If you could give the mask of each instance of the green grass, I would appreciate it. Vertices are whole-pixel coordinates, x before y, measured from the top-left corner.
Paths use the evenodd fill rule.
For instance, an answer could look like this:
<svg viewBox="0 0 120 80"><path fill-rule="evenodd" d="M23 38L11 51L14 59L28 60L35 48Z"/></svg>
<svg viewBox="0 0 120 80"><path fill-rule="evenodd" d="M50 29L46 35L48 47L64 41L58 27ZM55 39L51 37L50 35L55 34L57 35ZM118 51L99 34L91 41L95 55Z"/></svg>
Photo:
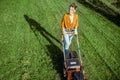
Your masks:
<svg viewBox="0 0 120 80"><path fill-rule="evenodd" d="M75 2L78 6L77 12L79 15L79 26L78 30L79 34L79 40L81 48L82 56L84 67L86 73L86 77L91 80L120 80L120 63L119 65L120 57L120 27L116 25L103 16L88 8L74 0L68 0L64 1L58 0L24 0L26 1L20 0L19 1L13 0L1 0L0 3L0 80L63 80L62 75L62 47L60 43L61 39L61 30L60 25L63 15L67 12L69 4L73 2ZM74 44L72 42L71 48L74 48ZM74 37L73 42L75 42L75 38Z"/></svg>
<svg viewBox="0 0 120 80"><path fill-rule="evenodd" d="M113 5L111 4L117 1L114 0L101 0L102 2L106 4L106 5L112 9L116 10L115 11L120 13L120 7L115 6L117 5Z"/></svg>

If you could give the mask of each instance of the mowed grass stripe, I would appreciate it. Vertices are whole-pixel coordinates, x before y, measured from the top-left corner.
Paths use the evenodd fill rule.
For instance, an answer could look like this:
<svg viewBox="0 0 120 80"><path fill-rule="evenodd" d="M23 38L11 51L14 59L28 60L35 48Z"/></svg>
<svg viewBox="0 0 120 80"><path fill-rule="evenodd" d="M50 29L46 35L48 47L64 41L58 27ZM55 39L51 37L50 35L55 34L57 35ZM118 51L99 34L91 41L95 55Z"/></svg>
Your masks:
<svg viewBox="0 0 120 80"><path fill-rule="evenodd" d="M115 60L116 61L114 57L113 60ZM85 27L84 24L83 26ZM85 22L84 21L84 23L85 23ZM88 30L89 30L89 29L88 28ZM87 31L86 30L86 32L87 32ZM92 31L91 30L91 32L92 32ZM116 57L117 57L117 56L116 55ZM118 64L118 66L119 66L119 65Z"/></svg>
<svg viewBox="0 0 120 80"><path fill-rule="evenodd" d="M98 26L94 26L91 22L88 22L92 24L90 25L92 25L96 28L93 30L96 30L100 32L101 34L101 35L105 36L105 40L108 40L106 39L107 37L107 36L102 34L99 30L100 29L96 29L97 27ZM118 49L118 47L114 48L116 49ZM116 38L116 39L120 39L118 38L120 37ZM88 21L90 21L89 18ZM120 52L117 50L116 50L116 51ZM107 42L110 43L112 42ZM99 25L98 27L100 27ZM113 34L112 32L111 34ZM114 47L114 45L112 46ZM92 20L91 19L91 21L92 21ZM117 26L116 25L116 27L117 27ZM102 29L102 28L101 27L101 29ZM115 30L114 29L114 31L115 31ZM109 32L110 34L110 31ZM119 42L118 43L119 45Z"/></svg>
<svg viewBox="0 0 120 80"><path fill-rule="evenodd" d="M100 76L101 75L102 76L100 80L103 79L105 79L106 76L106 79L112 79L110 78L115 79L118 77L116 76L116 77L112 75L116 75L116 72L115 74L116 71L113 71L112 67L108 65L108 64L101 55L100 56L98 51L97 53L97 51L94 47L89 41L87 38L85 38L81 45L84 45L80 48L84 51L81 52L86 56L89 56L87 57L89 61L87 62L85 61L87 60L85 57L84 61L85 65L85 68L89 69L87 71L89 72L86 74L90 76L89 77L95 80L96 79L98 78L96 77L92 77L92 75L90 75L91 73L89 73L93 70L90 68L89 68L90 64L95 64L94 65L93 67L96 72L94 73L92 73L93 75L95 74ZM85 37L83 33L81 34L83 35L80 35ZM104 75L100 73L106 73ZM90 63L89 65L88 62ZM85 45L86 44L88 45ZM90 70L90 72L89 71Z"/></svg>
<svg viewBox="0 0 120 80"><path fill-rule="evenodd" d="M93 55L96 53L96 49L95 51L94 46L93 48L89 41L86 37L82 31L81 30L80 43L83 43L79 45L81 45L81 49L82 55L81 53L82 56L84 69L86 73L85 73L87 78L90 79L96 80L94 79L98 78L96 79L100 80L99 76L101 75L99 74L97 69L97 65L101 63L101 61L99 60L100 59L95 56L97 55ZM97 61L99 61L99 63L95 64ZM95 59L96 61L96 62L94 61ZM96 74L98 75L95 75Z"/></svg>
<svg viewBox="0 0 120 80"><path fill-rule="evenodd" d="M115 65L120 66L118 64ZM111 64L110 62L109 67ZM94 44L92 43L91 41L92 45ZM94 31L89 31L92 32ZM115 68L114 66L112 67ZM90 30L89 28L88 30ZM93 34L95 34L94 32ZM109 51L108 53L110 53ZM114 64L114 62L111 63L113 63ZM87 24L87 23L86 22L86 24ZM97 33L96 32L96 34L97 34ZM94 45L94 47L95 47L95 46ZM101 47L101 49L102 49L102 48ZM98 51L98 50L97 49L97 51ZM99 52L99 54L100 54L100 53ZM108 56L108 58L109 58L109 57ZM114 70L113 69L113 71L114 71ZM116 62L117 63L116 61L115 64Z"/></svg>
<svg viewBox="0 0 120 80"><path fill-rule="evenodd" d="M87 22L88 20L90 24L91 23L91 24L94 28L94 30L98 31L101 35L102 37L103 35L103 39L107 41L105 42L107 42L112 46L110 47L115 47L111 49L113 49L113 50L109 49L111 53L115 53L117 54L118 52L119 52L118 47L117 47L111 42L107 39L107 36L106 36L99 31L96 26L95 27L87 18ZM117 53L115 52L117 51ZM114 50L114 49L115 49L116 50ZM114 52L112 52L112 51L113 51Z"/></svg>
<svg viewBox="0 0 120 80"><path fill-rule="evenodd" d="M62 14L61 15L59 9L62 9L57 6L58 2L50 1L50 3L48 3L49 9L48 13L49 11L48 15L48 19L49 27L51 28L52 34L57 34L54 36L59 39L60 37L60 30L61 32L60 27L60 22L61 24L60 20L61 22L61 17L60 17ZM50 5L53 4L55 5ZM56 33L56 32L57 32L58 33Z"/></svg>
<svg viewBox="0 0 120 80"><path fill-rule="evenodd" d="M95 27L96 27L96 28L100 33L101 31L101 34L107 38L112 44L114 44L115 47L119 48L119 43L120 41L119 39L120 35L119 37L120 31L119 32L120 29L119 28L106 19L102 16L101 15L97 15L99 14L94 12L95 11L92 12L91 10L85 9L84 10L81 8L83 16L85 16L86 20L87 18L89 22ZM89 13L85 13L88 11L89 11ZM80 9L79 12L81 12Z"/></svg>
<svg viewBox="0 0 120 80"><path fill-rule="evenodd" d="M113 45L110 45L113 43L109 42L109 39L107 43L111 44L108 46L108 48L111 53L115 53L114 54L110 54L114 56L116 53L116 57L120 55L118 54L119 52L118 48ZM108 40L106 38L105 36L105 40ZM101 34L104 36L106 35ZM94 24L93 26L95 27ZM118 58L117 59L119 62ZM97 30L98 30L98 29L97 28ZM112 33L111 32L111 34L112 34ZM118 37L118 39L119 39L119 38ZM109 48L109 46L110 46L110 47Z"/></svg>
<svg viewBox="0 0 120 80"><path fill-rule="evenodd" d="M104 53L104 58L106 59L106 61L110 60L110 57L112 55L114 56L109 50L106 46L103 45L106 44L107 42L101 42L99 40L101 40L104 41L105 39L102 39L102 37L100 37L100 35L98 33L94 33L95 31L93 31L94 29L91 31L90 32L93 32L93 34L98 34L99 36L97 37L97 35L93 37L96 37L95 40L97 40L96 38L99 38L99 39L98 41L97 44L99 44L99 46L102 46L97 48L97 46L94 44L96 41L93 43L93 42L91 42L90 37L89 40L91 42L91 44L93 44L96 50L99 52L99 54L103 56ZM120 66L118 64L113 64L118 62L119 61L113 58L111 58L111 62L109 63L109 66L112 66L113 65L115 66L116 65L118 67ZM100 49L102 49L100 50ZM108 53L110 53L108 54ZM114 71L114 69L113 70ZM90 29L89 29L90 30ZM99 50L98 49L99 49ZM116 57L117 57L117 56ZM111 63L112 63L112 64ZM115 67L114 68L115 68Z"/></svg>
<svg viewBox="0 0 120 80"><path fill-rule="evenodd" d="M109 24L112 23L106 20L106 19L104 19L104 17L101 16L94 15L94 17L92 17L93 15L89 15L89 17L88 16L86 16L89 20L90 23L96 28L96 30L98 30L99 32L101 32L101 35L103 35L111 44L113 44L113 46L117 48L120 49L119 47L119 42L120 42L119 38L120 38L120 35L119 34L120 34L120 32L119 31L120 29L116 26L113 23L112 25L109 25ZM98 19L98 18L100 18ZM115 33L113 34L113 33ZM90 17L91 16L91 17ZM100 19L100 20L99 20ZM94 20L94 21L93 21Z"/></svg>
<svg viewBox="0 0 120 80"><path fill-rule="evenodd" d="M67 6L64 1L56 0L58 1L51 1L49 5L51 8L51 14L53 15L55 19L53 23L54 23L52 27L53 27L52 31L54 32L52 33L58 35L55 37L59 38L60 42L61 40L61 33L62 35L61 30L61 23L63 15L65 14L67 9L65 9ZM51 5L51 3L53 4L55 5ZM58 4L61 3L62 5ZM63 3L64 3L65 4L63 4ZM57 32L57 33L56 34L56 32ZM61 47L61 46L60 45L60 47Z"/></svg>
<svg viewBox="0 0 120 80"><path fill-rule="evenodd" d="M88 79L93 79L94 80L99 79L97 80L102 80L106 78L106 79L110 79L113 78L114 80L113 75L115 75L111 69L99 54L93 46L89 41L87 38L86 39L83 33L82 33L81 37L83 37L84 41L82 39L82 45L81 43L82 47L82 53L83 53L85 57L83 62L86 73ZM100 73L106 73L104 75ZM97 54L99 55L96 55ZM99 77L100 76L102 77Z"/></svg>

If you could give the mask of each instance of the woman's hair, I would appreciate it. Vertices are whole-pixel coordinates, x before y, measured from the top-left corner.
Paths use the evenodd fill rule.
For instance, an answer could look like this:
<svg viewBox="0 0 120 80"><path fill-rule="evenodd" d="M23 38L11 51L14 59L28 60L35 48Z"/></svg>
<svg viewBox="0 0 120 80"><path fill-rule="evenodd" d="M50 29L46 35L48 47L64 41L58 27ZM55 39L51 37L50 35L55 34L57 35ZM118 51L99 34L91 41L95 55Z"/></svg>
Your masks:
<svg viewBox="0 0 120 80"><path fill-rule="evenodd" d="M73 7L76 11L77 5L74 3L73 3L68 7Z"/></svg>

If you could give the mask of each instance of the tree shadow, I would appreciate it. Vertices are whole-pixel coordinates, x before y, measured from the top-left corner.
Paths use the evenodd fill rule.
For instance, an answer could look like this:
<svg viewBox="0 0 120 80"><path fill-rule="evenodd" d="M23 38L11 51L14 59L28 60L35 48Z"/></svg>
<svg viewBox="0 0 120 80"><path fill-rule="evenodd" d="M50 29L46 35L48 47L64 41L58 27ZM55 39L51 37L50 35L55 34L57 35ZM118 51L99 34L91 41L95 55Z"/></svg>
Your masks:
<svg viewBox="0 0 120 80"><path fill-rule="evenodd" d="M99 0L91 0L90 3L85 0L75 0L78 2L82 4L86 7L91 9L97 12L106 17L106 18L114 23L120 27L120 13L117 12L109 7L104 3Z"/></svg>
<svg viewBox="0 0 120 80"><path fill-rule="evenodd" d="M40 41L39 36L36 32L37 30L50 44L51 45L46 45L47 49L48 49L49 53L47 53L48 57L49 55L52 60L53 68L56 69L56 70L59 74L61 78L61 80L63 80L63 71L62 73L63 67L63 57L62 52L59 47L54 44L54 43L50 38L54 39L57 43L61 44L61 42L52 35L46 30L36 21L34 19L30 18L26 15L24 15L25 20L27 21L30 27L30 28L33 32L39 41Z"/></svg>
<svg viewBox="0 0 120 80"><path fill-rule="evenodd" d="M113 1L115 2L111 3L112 5L118 8L120 8L120 1Z"/></svg>

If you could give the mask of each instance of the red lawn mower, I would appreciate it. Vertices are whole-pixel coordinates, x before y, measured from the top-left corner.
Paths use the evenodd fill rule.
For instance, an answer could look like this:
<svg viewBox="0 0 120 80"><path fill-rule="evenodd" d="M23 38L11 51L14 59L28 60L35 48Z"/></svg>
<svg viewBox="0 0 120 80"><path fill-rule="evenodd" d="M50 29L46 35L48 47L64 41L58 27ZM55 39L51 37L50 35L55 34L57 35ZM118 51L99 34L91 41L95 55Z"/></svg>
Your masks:
<svg viewBox="0 0 120 80"><path fill-rule="evenodd" d="M66 52L65 51L64 46L65 44L64 39L64 35L62 35L62 40L63 52L64 60L63 73L64 77L68 79L66 80L85 80L84 76L84 72L82 64L81 54L80 49L78 38L78 34L76 37L76 42L78 49L78 51L70 51L70 50Z"/></svg>

